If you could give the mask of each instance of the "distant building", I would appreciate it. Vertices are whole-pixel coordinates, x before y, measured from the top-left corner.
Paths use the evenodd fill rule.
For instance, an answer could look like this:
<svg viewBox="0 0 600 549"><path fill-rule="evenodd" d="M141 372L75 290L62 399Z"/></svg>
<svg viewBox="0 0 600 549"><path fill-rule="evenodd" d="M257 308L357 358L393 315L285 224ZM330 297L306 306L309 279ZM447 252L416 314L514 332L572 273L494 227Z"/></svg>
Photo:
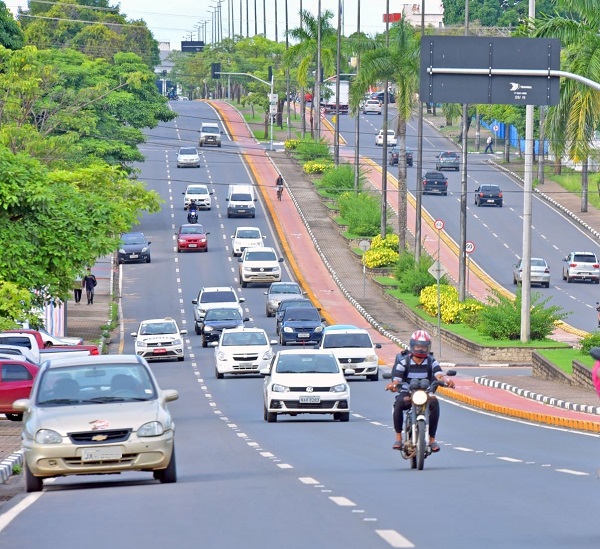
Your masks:
<svg viewBox="0 0 600 549"><path fill-rule="evenodd" d="M162 95L167 95L169 91L169 87L168 76L174 65L173 61L168 60L171 50L169 42L159 42L158 47L159 45L160 64L155 67L154 71L157 76L156 84L159 91Z"/></svg>
<svg viewBox="0 0 600 549"><path fill-rule="evenodd" d="M424 22L425 26L443 27L444 6L441 0L425 0L425 9ZM406 2L399 5L405 20L414 26L421 26L421 2Z"/></svg>

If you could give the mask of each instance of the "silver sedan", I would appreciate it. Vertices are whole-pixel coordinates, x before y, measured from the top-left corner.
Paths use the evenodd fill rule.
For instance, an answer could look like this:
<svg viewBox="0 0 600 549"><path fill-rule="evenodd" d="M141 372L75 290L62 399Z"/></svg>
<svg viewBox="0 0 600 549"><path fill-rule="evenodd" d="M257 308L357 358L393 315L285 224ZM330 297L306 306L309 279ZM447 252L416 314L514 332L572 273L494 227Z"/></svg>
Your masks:
<svg viewBox="0 0 600 549"><path fill-rule="evenodd" d="M531 284L538 284L549 289L550 283L550 270L546 261L541 258L531 258L531 267L530 278ZM522 283L522 273L523 267L522 260L519 260L517 264L514 266L513 273L513 284L518 284Z"/></svg>

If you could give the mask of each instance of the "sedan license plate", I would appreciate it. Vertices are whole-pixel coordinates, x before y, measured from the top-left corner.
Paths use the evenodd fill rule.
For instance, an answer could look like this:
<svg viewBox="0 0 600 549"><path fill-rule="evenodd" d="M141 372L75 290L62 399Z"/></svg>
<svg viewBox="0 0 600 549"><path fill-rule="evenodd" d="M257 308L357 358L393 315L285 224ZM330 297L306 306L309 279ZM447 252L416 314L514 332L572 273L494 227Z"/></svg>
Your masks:
<svg viewBox="0 0 600 549"><path fill-rule="evenodd" d="M166 354L166 349L164 348L157 348L153 350L153 354Z"/></svg>
<svg viewBox="0 0 600 549"><path fill-rule="evenodd" d="M310 334L308 333L298 333L297 336L298 338L303 339L310 338Z"/></svg>
<svg viewBox="0 0 600 549"><path fill-rule="evenodd" d="M320 396L316 395L308 396L304 395L306 396L300 396L299 399L299 403L305 403L316 404L320 403Z"/></svg>
<svg viewBox="0 0 600 549"><path fill-rule="evenodd" d="M121 459L122 455L122 449L119 447L96 447L94 448L83 448L81 456L82 462L86 462L108 460L112 460Z"/></svg>
<svg viewBox="0 0 600 549"><path fill-rule="evenodd" d="M189 247L192 248L196 248L197 246L197 244L193 243L194 244L189 244Z"/></svg>
<svg viewBox="0 0 600 549"><path fill-rule="evenodd" d="M134 259L138 258L138 254L130 254L130 258L133 259Z"/></svg>

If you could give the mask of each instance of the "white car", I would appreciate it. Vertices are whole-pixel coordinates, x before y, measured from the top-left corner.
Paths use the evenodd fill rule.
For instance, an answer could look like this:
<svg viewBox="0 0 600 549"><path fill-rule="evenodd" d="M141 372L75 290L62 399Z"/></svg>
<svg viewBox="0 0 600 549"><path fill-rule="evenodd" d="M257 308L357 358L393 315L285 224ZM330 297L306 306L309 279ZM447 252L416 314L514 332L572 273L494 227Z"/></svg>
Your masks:
<svg viewBox="0 0 600 549"><path fill-rule="evenodd" d="M333 414L333 419L343 422L349 421L350 413L350 388L338 363L332 352L312 349L282 350L277 353L270 366L260 371L265 377L263 389L264 403L264 420L268 422L277 422L278 415L285 414L295 416L301 414Z"/></svg>
<svg viewBox="0 0 600 549"><path fill-rule="evenodd" d="M369 113L373 113L381 115L382 113L382 109L380 104L378 100L368 99L364 104L362 108L363 110L363 114L365 115Z"/></svg>
<svg viewBox="0 0 600 549"><path fill-rule="evenodd" d="M55 345L82 345L84 342L83 338L77 337L53 336L43 328L39 327L38 330L41 335L44 342L47 347Z"/></svg>
<svg viewBox="0 0 600 549"><path fill-rule="evenodd" d="M187 210L192 200L194 200L198 209L204 209L211 210L212 203L211 196L213 192L209 190L207 186L202 184L196 184L188 186L183 194L184 196L184 210Z"/></svg>
<svg viewBox="0 0 600 549"><path fill-rule="evenodd" d="M194 312L195 330L197 334L201 333L203 321L207 311L212 308L237 307L243 318L243 310L240 304L245 301L245 298L239 297L233 287L228 286L226 287L202 287L199 292L197 298L191 301L195 305Z"/></svg>
<svg viewBox="0 0 600 549"><path fill-rule="evenodd" d="M379 358L375 350L382 347L380 343L374 344L367 330L348 325L332 325L325 328L318 348L333 352L340 366L344 372L351 370L355 376L364 376L371 381L379 381Z"/></svg>
<svg viewBox="0 0 600 549"><path fill-rule="evenodd" d="M151 319L142 321L139 326L137 332L132 332L131 336L136 338L135 347L136 354L148 360L163 360L176 359L180 361L184 361L184 344L182 336L187 334L187 330L179 330L178 326L174 319L168 317L160 319Z"/></svg>
<svg viewBox="0 0 600 549"><path fill-rule="evenodd" d="M279 263L283 262L283 258L278 256L274 249L269 247L257 247L255 248L246 248L239 260L239 280L243 288L247 287L248 283L268 283L281 281L282 271Z"/></svg>
<svg viewBox="0 0 600 549"><path fill-rule="evenodd" d="M260 370L268 366L274 355L272 345L276 344L278 340L269 340L265 330L258 328L243 327L223 330L215 350L215 374L217 379L222 379L225 374L258 374Z"/></svg>
<svg viewBox="0 0 600 549"><path fill-rule="evenodd" d="M178 152L177 159L177 168L186 167L200 167L200 156L196 148L192 147L181 147Z"/></svg>
<svg viewBox="0 0 600 549"><path fill-rule="evenodd" d="M387 133L387 142L388 146L397 146L397 140L396 135L394 130L389 130L388 128ZM380 130L379 134L376 136L375 145L378 146L383 146L383 130Z"/></svg>
<svg viewBox="0 0 600 549"><path fill-rule="evenodd" d="M232 252L233 256L241 256L244 250L251 247L263 247L266 236L263 236L260 229L256 227L237 227L234 235L232 235Z"/></svg>

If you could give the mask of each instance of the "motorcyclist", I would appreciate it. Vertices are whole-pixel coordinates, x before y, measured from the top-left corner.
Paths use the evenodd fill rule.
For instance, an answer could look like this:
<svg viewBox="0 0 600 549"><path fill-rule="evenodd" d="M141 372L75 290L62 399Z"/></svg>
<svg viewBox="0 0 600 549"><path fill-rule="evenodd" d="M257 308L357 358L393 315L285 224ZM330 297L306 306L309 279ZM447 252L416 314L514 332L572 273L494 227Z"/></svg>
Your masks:
<svg viewBox="0 0 600 549"><path fill-rule="evenodd" d="M448 387L454 387L453 380L445 376L439 364L431 352L431 338L425 330L417 330L411 335L409 349L397 355L392 370L392 379L385 389L396 393L393 415L394 428L396 433L396 439L393 445L393 449L402 451L403 412L411 407L411 401L409 389L410 380L427 378L431 384L434 380L443 381ZM429 433L430 437L429 444L432 452L438 452L440 448L435 439L439 418L439 403L434 395L430 395L429 412Z"/></svg>
<svg viewBox="0 0 600 549"><path fill-rule="evenodd" d="M192 216L193 218L194 216L197 221L198 215L197 206L196 202L193 198L190 202L188 214L187 218L189 223L192 223Z"/></svg>

